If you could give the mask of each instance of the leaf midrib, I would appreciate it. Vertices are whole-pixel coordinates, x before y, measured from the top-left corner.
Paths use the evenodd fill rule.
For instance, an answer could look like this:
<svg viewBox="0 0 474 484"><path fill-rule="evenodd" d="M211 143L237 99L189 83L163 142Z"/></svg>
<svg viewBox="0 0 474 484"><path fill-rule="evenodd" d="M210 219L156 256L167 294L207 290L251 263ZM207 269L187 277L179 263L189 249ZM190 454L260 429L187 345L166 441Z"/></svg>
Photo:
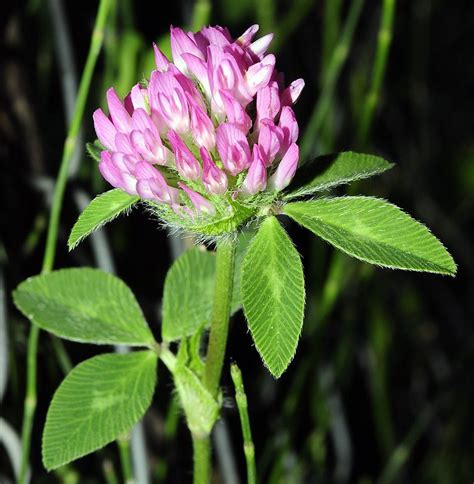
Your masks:
<svg viewBox="0 0 474 484"><path fill-rule="evenodd" d="M299 210L298 217L302 220L309 220L313 222L315 221L321 225L325 225L343 232L353 239L357 238L364 241L366 243L374 244L375 243L399 254L408 255L414 259L420 261L425 265L431 266L444 274L451 274L452 270L446 267L415 254L409 250L405 251L380 240L375 238L370 238L356 231L349 232L345 227L322 220L318 216L302 214ZM345 248L324 236L320 234L317 235L329 242L341 250L350 254ZM357 254L357 258L367 262L372 263L373 261ZM397 266L393 266L385 263L379 263L389 268L397 268ZM406 269L416 271L421 271L421 269L406 267ZM308 226L305 227L311 230ZM414 220L415 223L419 223Z"/></svg>

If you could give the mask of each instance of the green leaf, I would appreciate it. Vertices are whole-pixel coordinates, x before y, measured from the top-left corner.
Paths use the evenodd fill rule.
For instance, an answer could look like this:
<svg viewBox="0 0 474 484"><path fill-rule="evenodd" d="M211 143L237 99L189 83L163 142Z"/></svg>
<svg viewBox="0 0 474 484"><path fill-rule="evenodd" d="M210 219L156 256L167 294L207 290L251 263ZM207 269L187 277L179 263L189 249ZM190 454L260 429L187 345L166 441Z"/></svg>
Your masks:
<svg viewBox="0 0 474 484"><path fill-rule="evenodd" d="M86 149L88 153L96 162L100 162L101 160L101 152L105 150L106 148L101 144L99 140L95 140L94 142L90 142L86 143Z"/></svg>
<svg viewBox="0 0 474 484"><path fill-rule="evenodd" d="M69 250L74 249L83 239L102 226L115 218L123 212L129 209L140 200L138 196L132 196L125 192L119 189L113 189L102 194L95 198L83 211L74 225L68 240L68 246Z"/></svg>
<svg viewBox="0 0 474 484"><path fill-rule="evenodd" d="M173 377L186 418L188 427L193 435L203 437L209 435L218 417L220 408L218 403L207 390L194 372L185 366L179 364L173 373Z"/></svg>
<svg viewBox="0 0 474 484"><path fill-rule="evenodd" d="M162 336L165 341L174 341L193 334L203 325L208 326L210 319L213 305L214 291L214 279L216 264L215 253L196 248L187 251L176 260L168 272L165 280L162 313ZM232 304L232 313L236 312L240 307L238 271L236 271Z"/></svg>
<svg viewBox="0 0 474 484"><path fill-rule="evenodd" d="M346 253L361 260L385 267L454 275L456 271L456 264L441 242L422 224L412 218L397 207L383 200L370 197L340 197L338 198L324 198L314 201L291 203L284 207L284 212L300 224Z"/></svg>
<svg viewBox="0 0 474 484"><path fill-rule="evenodd" d="M13 293L14 302L19 310L33 323L43 329L63 338L75 341L99 344L122 344L136 346L146 346L154 343L154 339L134 295L122 280L108 273L96 269L84 268L74 268L55 271L47 274L35 276L23 281Z"/></svg>
<svg viewBox="0 0 474 484"><path fill-rule="evenodd" d="M76 366L65 378L56 392L49 408L43 435L42 454L46 469L51 470L92 452L111 442L131 430L142 417L150 405L156 384L156 373L157 355L149 350L125 354L106 354L94 357Z"/></svg>
<svg viewBox="0 0 474 484"><path fill-rule="evenodd" d="M244 310L255 345L268 369L277 378L285 371L295 353L303 322L305 294L303 270L300 258L290 239L275 217L269 217L264 221L250 245L243 263L241 287Z"/></svg>
<svg viewBox="0 0 474 484"><path fill-rule="evenodd" d="M327 190L338 185L349 183L353 181L370 177L384 172L394 165L379 157L371 155L352 152L342 152L316 158L309 166L304 166L287 190L292 190L283 198L290 199L312 194L319 191Z"/></svg>

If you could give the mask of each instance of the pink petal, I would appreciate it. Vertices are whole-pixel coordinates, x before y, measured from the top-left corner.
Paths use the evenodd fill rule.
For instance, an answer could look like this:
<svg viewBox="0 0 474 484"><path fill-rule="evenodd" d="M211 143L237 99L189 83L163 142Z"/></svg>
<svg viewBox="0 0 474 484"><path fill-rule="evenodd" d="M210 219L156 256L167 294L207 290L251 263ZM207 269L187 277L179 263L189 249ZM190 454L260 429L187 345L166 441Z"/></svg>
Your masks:
<svg viewBox="0 0 474 484"><path fill-rule="evenodd" d="M299 97L305 85L304 79L297 79L290 84L281 94L281 106L287 105L291 105L295 103Z"/></svg>
<svg viewBox="0 0 474 484"><path fill-rule="evenodd" d="M210 93L211 93L208 74L207 67L206 63L201 59L194 55L193 54L183 53L181 57L186 64L188 72L196 77L196 78L202 86L207 96L210 97Z"/></svg>
<svg viewBox="0 0 474 484"><path fill-rule="evenodd" d="M106 95L109 109L109 112L113 122L119 131L127 133L131 131L132 128L131 123L131 118L124 105L115 92L114 88L109 88Z"/></svg>
<svg viewBox="0 0 474 484"><path fill-rule="evenodd" d="M115 137L115 142L117 151L127 154L135 154L129 135L124 133L117 133Z"/></svg>
<svg viewBox="0 0 474 484"><path fill-rule="evenodd" d="M144 161L139 161L136 165L134 175L138 180L142 179L146 179L158 177L159 173L157 169L153 167L153 165L148 162Z"/></svg>
<svg viewBox="0 0 474 484"><path fill-rule="evenodd" d="M284 139L284 134L282 129L274 125L273 121L267 119L262 121L260 132L259 131L258 143L261 149L262 155L267 166L270 166L277 153L280 151L281 144Z"/></svg>
<svg viewBox="0 0 474 484"><path fill-rule="evenodd" d="M153 43L154 54L155 58L155 62L156 66L159 71L165 71L167 70L170 63L170 62L165 55L156 44L157 43Z"/></svg>
<svg viewBox="0 0 474 484"><path fill-rule="evenodd" d="M143 108L137 108L132 115L132 126L133 130L144 131L148 129L153 133L153 135L159 138L159 134L157 129L151 118Z"/></svg>
<svg viewBox="0 0 474 484"><path fill-rule="evenodd" d="M249 166L251 158L250 150L246 136L236 125L229 123L223 123L217 128L216 139L217 149L224 166L232 175L236 175Z"/></svg>
<svg viewBox="0 0 474 484"><path fill-rule="evenodd" d="M293 178L296 171L298 165L299 155L299 148L294 142L288 149L279 164L276 171L272 176L269 181L270 186L274 189L279 191L287 187Z"/></svg>
<svg viewBox="0 0 474 484"><path fill-rule="evenodd" d="M281 152L285 152L292 143L295 143L298 138L299 134L299 127L297 122L296 117L292 109L288 106L284 106L281 111L279 125L282 130L283 134L283 140L281 148Z"/></svg>
<svg viewBox="0 0 474 484"><path fill-rule="evenodd" d="M258 58L262 58L265 53L268 49L273 39L274 35L275 34L271 33L260 38L254 42L249 46L249 48Z"/></svg>
<svg viewBox="0 0 474 484"><path fill-rule="evenodd" d="M246 177L242 186L242 193L246 195L253 195L265 189L267 182L267 173L265 163L259 145L254 145L253 152L253 159L251 163Z"/></svg>
<svg viewBox="0 0 474 484"><path fill-rule="evenodd" d="M221 27L217 26L215 27L204 27L200 32L203 37L207 40L210 45L215 45L223 49L230 44L232 40L227 30Z"/></svg>
<svg viewBox="0 0 474 484"><path fill-rule="evenodd" d="M228 182L226 174L222 170L217 167L210 156L208 152L204 147L200 149L201 158L203 161L203 171L202 180L205 187L207 191L211 194L222 194L226 192L228 186Z"/></svg>
<svg viewBox="0 0 474 484"><path fill-rule="evenodd" d="M123 182L121 173L117 167L112 163L111 156L110 152L104 151L101 154L101 161L99 164L99 169L103 177L107 181L113 186L117 188L124 188L124 184Z"/></svg>
<svg viewBox="0 0 474 484"><path fill-rule="evenodd" d="M245 47L249 46L252 40L252 39L259 29L259 25L258 24L254 24L247 29L236 41L236 42Z"/></svg>
<svg viewBox="0 0 474 484"><path fill-rule="evenodd" d="M202 146L211 151L214 149L216 140L214 126L211 120L203 109L188 95L188 101L190 105L191 121L191 131L192 131L195 143L200 147Z"/></svg>
<svg viewBox="0 0 474 484"><path fill-rule="evenodd" d="M117 132L115 127L108 117L103 113L102 109L97 109L93 114L94 127L98 138L102 145L111 150L115 150L115 136Z"/></svg>
<svg viewBox="0 0 474 484"><path fill-rule="evenodd" d="M196 44L182 29L178 28L171 27L171 47L174 64L179 68L182 73L187 73L187 67L181 56L184 53L189 53L194 55L204 60L204 57L201 51Z"/></svg>
<svg viewBox="0 0 474 484"><path fill-rule="evenodd" d="M226 91L221 90L219 94L224 103L225 109L225 113L227 117L227 122L234 124L245 133L249 131L252 125L252 122L250 117L242 106L231 94Z"/></svg>
<svg viewBox="0 0 474 484"><path fill-rule="evenodd" d="M168 133L168 138L173 149L175 156L176 167L180 175L190 180L197 180L201 175L201 167L198 161L186 145L174 130L170 130Z"/></svg>
<svg viewBox="0 0 474 484"><path fill-rule="evenodd" d="M140 108L146 111L147 107L143 93L145 90L141 88L140 84L136 84L132 89L130 95L133 107L136 109Z"/></svg>
<svg viewBox="0 0 474 484"><path fill-rule="evenodd" d="M268 85L262 88L257 91L257 99L256 103L257 113L257 118L256 125L259 126L261 120L266 119L270 119L272 120L276 117L280 110L280 95L277 81L271 81Z"/></svg>
<svg viewBox="0 0 474 484"><path fill-rule="evenodd" d="M213 205L205 198L196 192L192 190L184 184L180 182L178 186L183 189L188 196L191 202L194 206L198 214L202 214L215 215L215 209Z"/></svg>
<svg viewBox="0 0 474 484"><path fill-rule="evenodd" d="M275 56L272 54L270 54L265 57L260 62L253 65L248 69L245 76L247 81L248 89L253 96L258 90L267 85L270 80L274 70L275 62Z"/></svg>

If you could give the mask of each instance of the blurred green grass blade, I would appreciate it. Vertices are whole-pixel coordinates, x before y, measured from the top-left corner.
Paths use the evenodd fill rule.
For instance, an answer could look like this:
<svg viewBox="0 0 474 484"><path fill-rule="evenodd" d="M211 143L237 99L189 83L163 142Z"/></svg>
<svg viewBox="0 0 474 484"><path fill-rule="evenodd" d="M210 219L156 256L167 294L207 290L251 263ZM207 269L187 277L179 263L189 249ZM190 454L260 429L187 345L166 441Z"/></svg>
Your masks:
<svg viewBox="0 0 474 484"><path fill-rule="evenodd" d="M326 72L324 78L323 84L319 98L313 110L300 144L300 158L303 163L312 152L316 139L320 135L320 131L332 102L336 84L349 53L355 29L358 23L364 2L364 0L352 0L349 12L337 44L334 49Z"/></svg>
<svg viewBox="0 0 474 484"><path fill-rule="evenodd" d="M396 0L383 0L382 7L380 30L379 31L370 87L366 95L361 113L358 121L357 132L357 142L359 146L365 146L367 141L380 95L380 92L386 69L388 56L392 39L393 23L396 4Z"/></svg>

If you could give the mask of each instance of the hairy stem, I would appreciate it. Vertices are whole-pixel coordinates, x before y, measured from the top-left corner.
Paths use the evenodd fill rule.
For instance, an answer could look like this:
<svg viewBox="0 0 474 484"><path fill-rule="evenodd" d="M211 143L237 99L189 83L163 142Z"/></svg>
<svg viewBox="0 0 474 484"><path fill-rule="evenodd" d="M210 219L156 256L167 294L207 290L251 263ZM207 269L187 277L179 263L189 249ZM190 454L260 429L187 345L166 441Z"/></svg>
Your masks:
<svg viewBox="0 0 474 484"><path fill-rule="evenodd" d="M218 244L216 254L216 269L214 295L214 301L206 360L203 379L204 384L214 398L217 398L225 353L227 340L232 297L234 273L236 243L232 240L224 240Z"/></svg>
<svg viewBox="0 0 474 484"><path fill-rule="evenodd" d="M232 240L224 240L218 243L216 253L216 270L214 292L214 301L206 360L203 377L203 384L214 398L218 398L219 387L227 341L233 286L236 242ZM206 484L210 482L211 474L211 445L209 436L201 436L193 435L194 469L194 484Z"/></svg>
<svg viewBox="0 0 474 484"><path fill-rule="evenodd" d="M98 12L92 36L91 43L85 67L82 75L73 116L65 142L58 176L54 191L53 200L49 222L44 256L41 274L50 272L53 268L57 242L58 227L71 158L74 153L93 73L102 44L104 35L104 27L109 8L109 0L100 0ZM22 430L22 451L20 475L18 480L19 484L25 484L29 459L32 427L36 408L36 395L37 355L39 332L39 328L33 324L30 330L27 358L27 383Z"/></svg>
<svg viewBox="0 0 474 484"><path fill-rule="evenodd" d="M237 405L241 423L243 438L244 452L247 468L247 484L256 484L256 475L255 452L252 436L248 411L248 407L247 396L246 396L241 372L238 366L235 363L231 365L231 375L235 388Z"/></svg>
<svg viewBox="0 0 474 484"><path fill-rule="evenodd" d="M211 474L211 448L209 436L199 436L192 434L193 450L193 480L194 484L207 484L210 482Z"/></svg>

